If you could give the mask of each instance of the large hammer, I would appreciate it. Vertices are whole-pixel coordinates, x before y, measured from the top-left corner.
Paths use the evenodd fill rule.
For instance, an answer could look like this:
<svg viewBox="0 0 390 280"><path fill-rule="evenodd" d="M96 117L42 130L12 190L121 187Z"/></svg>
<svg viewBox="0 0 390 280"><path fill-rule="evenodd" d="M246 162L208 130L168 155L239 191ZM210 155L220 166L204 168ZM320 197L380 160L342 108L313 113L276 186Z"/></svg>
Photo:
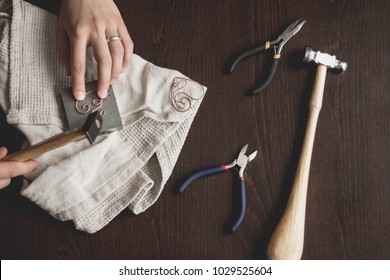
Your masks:
<svg viewBox="0 0 390 280"><path fill-rule="evenodd" d="M288 202L284 213L272 236L268 247L267 254L267 259L300 259L302 255L304 242L306 199L311 159L316 128L319 114L322 104L327 68L337 69L343 71L347 70L347 63L337 60L335 56L319 52L314 52L310 47L306 47L305 55L303 61L308 63L313 61L318 64L316 75L309 107L309 113L307 126L302 149L294 181Z"/></svg>

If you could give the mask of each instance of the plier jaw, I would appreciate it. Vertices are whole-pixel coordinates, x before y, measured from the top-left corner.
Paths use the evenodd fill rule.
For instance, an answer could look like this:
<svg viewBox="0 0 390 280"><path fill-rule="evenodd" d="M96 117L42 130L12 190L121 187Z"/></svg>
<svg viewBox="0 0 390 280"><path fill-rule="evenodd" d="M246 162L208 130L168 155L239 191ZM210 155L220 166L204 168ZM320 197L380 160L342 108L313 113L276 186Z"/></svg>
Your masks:
<svg viewBox="0 0 390 280"><path fill-rule="evenodd" d="M277 39L271 42L271 46L276 45L274 46L279 45L276 47L275 54L280 54L281 52L283 47L293 36L299 32L302 27L306 22L306 20L302 18L299 18L293 22L284 30L282 34L279 35Z"/></svg>
<svg viewBox="0 0 390 280"><path fill-rule="evenodd" d="M255 151L248 156L245 154L247 150L248 146L248 144L241 148L239 155L236 160L236 164L239 168L239 174L240 180L243 180L243 177L245 169L248 163L253 160L256 156L257 155L257 151Z"/></svg>
<svg viewBox="0 0 390 280"><path fill-rule="evenodd" d="M248 156L245 154L247 150L248 146L248 144L246 144L246 145L242 147L237 158L231 163L226 165L223 165L226 169L227 170L237 166L239 167L239 176L242 177L245 169L248 163L253 160L256 156L257 155L257 151L255 151L251 154Z"/></svg>

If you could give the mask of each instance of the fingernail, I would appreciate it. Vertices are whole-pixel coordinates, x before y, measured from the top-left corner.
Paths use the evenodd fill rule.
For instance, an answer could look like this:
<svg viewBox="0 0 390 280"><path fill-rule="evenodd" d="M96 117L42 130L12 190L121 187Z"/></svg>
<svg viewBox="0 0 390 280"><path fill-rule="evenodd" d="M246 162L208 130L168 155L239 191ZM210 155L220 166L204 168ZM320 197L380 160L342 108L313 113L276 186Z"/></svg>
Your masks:
<svg viewBox="0 0 390 280"><path fill-rule="evenodd" d="M0 157L5 156L7 153L7 149L4 147L0 147Z"/></svg>
<svg viewBox="0 0 390 280"><path fill-rule="evenodd" d="M104 90L99 93L99 97L104 98L108 97L107 96L107 90Z"/></svg>
<svg viewBox="0 0 390 280"><path fill-rule="evenodd" d="M85 93L83 92L75 92L74 95L77 100L80 101L84 100L85 96Z"/></svg>

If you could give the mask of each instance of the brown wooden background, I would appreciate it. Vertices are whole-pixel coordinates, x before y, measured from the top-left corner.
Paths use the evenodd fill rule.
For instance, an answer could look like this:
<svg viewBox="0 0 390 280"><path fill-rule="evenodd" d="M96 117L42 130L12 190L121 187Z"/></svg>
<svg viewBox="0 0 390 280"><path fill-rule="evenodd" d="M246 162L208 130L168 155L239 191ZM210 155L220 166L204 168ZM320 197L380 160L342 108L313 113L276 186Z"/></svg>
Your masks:
<svg viewBox="0 0 390 280"><path fill-rule="evenodd" d="M135 44L135 53L160 66L176 69L207 86L208 91L192 127L173 173L157 203L138 217L125 210L99 233L91 235L76 231L71 222L59 222L32 203L19 195L20 180L15 180L12 187L0 191L0 254L2 259L264 259L266 246L285 206L295 173L307 120L308 105L314 78L315 67L301 62L301 51L308 43L313 49L332 54L348 63L349 69L343 74L328 73L323 108L320 115L314 147L308 191L305 242L303 259L390 259L390 57L389 50L390 2L386 0L365 1L309 0L276 1L168 0L117 0L118 4ZM247 209L244 222L235 234L226 234L224 228L235 208L236 173L231 172L197 181L181 196L174 194L174 187L188 174L200 168L231 162L241 147L248 142L250 151L258 149L258 157L248 165L246 174L247 190ZM272 56L270 52L255 56L241 63L232 75L224 75L224 66L230 56L240 50L273 38L299 16L308 20L300 33L285 45L278 70L271 85L261 94L255 97L245 97L245 92L259 81L267 70ZM14 141L15 132L4 124L2 115L1 144L13 148L19 144ZM48 1L34 1L54 12L58 11L58 5Z"/></svg>

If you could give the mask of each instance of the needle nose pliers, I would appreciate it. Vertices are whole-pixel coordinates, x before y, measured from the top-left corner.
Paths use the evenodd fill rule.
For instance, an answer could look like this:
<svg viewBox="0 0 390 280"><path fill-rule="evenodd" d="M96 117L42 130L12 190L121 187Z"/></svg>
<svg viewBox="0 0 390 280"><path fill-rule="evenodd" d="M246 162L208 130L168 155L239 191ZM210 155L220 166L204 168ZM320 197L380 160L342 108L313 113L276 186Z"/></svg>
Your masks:
<svg viewBox="0 0 390 280"><path fill-rule="evenodd" d="M249 155L245 155L248 145L248 144L242 147L238 156L232 163L225 165L221 165L213 167L202 169L188 176L178 187L179 193L183 193L186 188L193 182L198 179L212 175L221 173L237 166L239 168L238 171L240 182L239 186L241 198L240 201L240 211L235 221L230 229L230 232L235 232L242 222L243 220L246 209L246 198L244 177L244 171L248 163L254 159L257 155L257 151L255 151Z"/></svg>
<svg viewBox="0 0 390 280"><path fill-rule="evenodd" d="M229 70L231 74L238 62L245 58L268 49L272 47L274 48L274 55L272 64L271 69L268 75L263 84L260 85L248 92L248 95L256 95L264 89L269 85L275 73L279 60L283 46L296 34L297 34L304 24L305 24L306 20L301 17L290 24L281 35L278 36L275 40L271 41L267 41L263 44L259 46L252 47L240 53L234 57L230 65Z"/></svg>

